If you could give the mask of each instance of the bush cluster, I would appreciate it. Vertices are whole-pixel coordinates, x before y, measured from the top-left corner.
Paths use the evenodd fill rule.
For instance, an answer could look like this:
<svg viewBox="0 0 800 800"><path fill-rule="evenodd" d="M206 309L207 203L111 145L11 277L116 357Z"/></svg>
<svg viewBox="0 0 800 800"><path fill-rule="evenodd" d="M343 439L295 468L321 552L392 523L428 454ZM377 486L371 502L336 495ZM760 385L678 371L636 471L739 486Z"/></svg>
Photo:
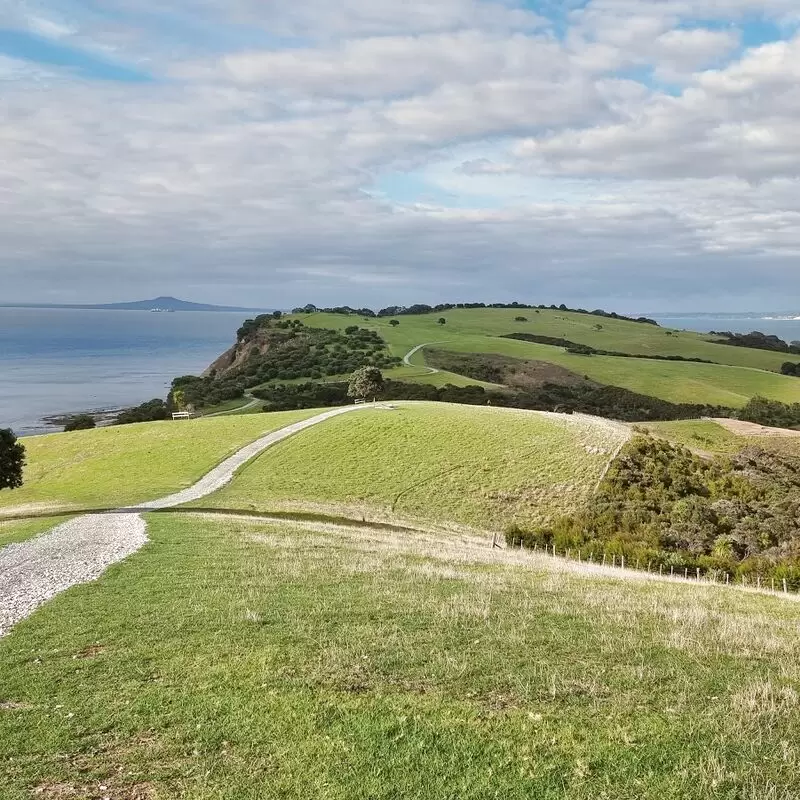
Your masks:
<svg viewBox="0 0 800 800"><path fill-rule="evenodd" d="M751 447L734 456L705 461L683 447L640 435L627 444L608 472L590 506L576 514L560 517L547 526L529 530L513 526L505 533L508 540L530 547L535 545L622 555L632 564L637 559L641 564L733 574L734 578L758 576L780 580L785 579L794 590L800 588L800 459Z"/></svg>
<svg viewBox="0 0 800 800"><path fill-rule="evenodd" d="M746 421L772 427L793 428L800 426L800 403L788 404L758 396L749 401L747 405L736 413L737 418Z"/></svg>
<svg viewBox="0 0 800 800"><path fill-rule="evenodd" d="M211 406L233 399L240 398L248 388L273 381L284 381L305 378L319 379L327 376L348 374L363 366L386 368L400 364L400 359L390 355L385 342L376 332L355 326L348 326L344 332L328 329L305 327L301 321L280 319L272 315L263 315L253 320L247 320L240 330L239 348L251 348L243 364L235 369L205 376L181 376L172 382L171 400L176 405L190 405L196 408Z"/></svg>
<svg viewBox="0 0 800 800"><path fill-rule="evenodd" d="M446 311L454 309L531 309L537 311L546 309L585 314L659 326L655 320L644 317L630 317L601 309L589 310L581 308L570 308L565 305L546 304L533 305L514 301L509 303L443 303L434 305L422 304L413 304L409 306L394 305L383 308L376 312L367 308L353 308L347 305L337 307L317 308L313 303L293 309L294 314L319 312L326 313L356 315L364 317L392 317L404 315L418 315Z"/></svg>
<svg viewBox="0 0 800 800"><path fill-rule="evenodd" d="M124 410L116 418L113 424L119 425L168 419L171 415L171 410L168 404L163 400L156 398L136 407Z"/></svg>

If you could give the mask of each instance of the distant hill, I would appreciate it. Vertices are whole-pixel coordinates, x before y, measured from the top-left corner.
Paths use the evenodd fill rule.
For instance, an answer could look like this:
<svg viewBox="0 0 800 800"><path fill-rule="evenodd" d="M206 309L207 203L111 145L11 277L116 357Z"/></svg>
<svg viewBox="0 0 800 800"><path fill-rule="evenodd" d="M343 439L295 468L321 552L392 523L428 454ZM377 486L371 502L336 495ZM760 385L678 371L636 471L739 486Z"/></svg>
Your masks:
<svg viewBox="0 0 800 800"><path fill-rule="evenodd" d="M0 307L33 308L54 308L149 311L153 310L166 311L238 312L270 312L276 310L272 308L253 308L196 303L179 299L169 296L163 296L152 299L128 302L101 304L24 304L18 303L4 304Z"/></svg>

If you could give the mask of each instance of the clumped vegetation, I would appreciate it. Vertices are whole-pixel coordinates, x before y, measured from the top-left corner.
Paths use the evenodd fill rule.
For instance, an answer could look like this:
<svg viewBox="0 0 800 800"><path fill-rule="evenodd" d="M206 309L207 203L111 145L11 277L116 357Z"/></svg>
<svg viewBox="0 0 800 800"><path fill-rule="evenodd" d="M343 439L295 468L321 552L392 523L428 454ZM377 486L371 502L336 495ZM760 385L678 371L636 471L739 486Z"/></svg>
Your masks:
<svg viewBox="0 0 800 800"><path fill-rule="evenodd" d="M746 406L737 412L736 416L742 420L772 427L793 428L800 426L800 403L787 404L761 397L753 397Z"/></svg>
<svg viewBox="0 0 800 800"><path fill-rule="evenodd" d="M0 489L16 489L22 486L26 450L24 445L19 442L11 429L0 429Z"/></svg>
<svg viewBox="0 0 800 800"><path fill-rule="evenodd" d="M510 303L443 303L434 305L422 304L413 304L409 306L392 305L375 312L367 308L356 309L346 305L337 307L319 308L312 304L293 309L293 314L318 312L326 313L358 315L364 317L392 317L404 315L421 315L457 309L529 309L538 311L546 309L585 314L659 326L655 320L644 317L631 317L611 312L607 312L602 309L589 310L580 308L570 308L565 305L546 304L533 305L514 301Z"/></svg>
<svg viewBox="0 0 800 800"><path fill-rule="evenodd" d="M376 332L355 326L349 326L343 331L307 327L299 320L280 319L274 315L263 315L248 321L239 329L237 346L230 355L231 363L211 371L207 376L182 376L173 381L171 399L176 406L207 407L242 397L247 389L276 380L315 379L346 374L365 366L381 369L398 365L400 360L390 354L383 339Z"/></svg>
<svg viewBox="0 0 800 800"><path fill-rule="evenodd" d="M781 368L781 373L785 375L800 377L800 363L788 362L784 362Z"/></svg>
<svg viewBox="0 0 800 800"><path fill-rule="evenodd" d="M800 355L800 342L787 343L775 335L770 335L755 331L745 334L726 331L711 331L710 335L717 336L723 338L710 340L714 343L772 351L796 354Z"/></svg>
<svg viewBox="0 0 800 800"><path fill-rule="evenodd" d="M704 460L682 446L639 435L626 445L609 470L587 509L558 519L550 526L527 531L512 526L506 536L528 546L554 545L558 548L624 554L629 563L724 573L752 583L755 578L785 580L792 589L800 589L800 458L751 446L733 455Z"/></svg>
<svg viewBox="0 0 800 800"><path fill-rule="evenodd" d="M155 398L138 406L125 410L118 414L114 421L114 425L125 425L129 424L165 420L169 418L171 413L171 407L169 403L159 398Z"/></svg>
<svg viewBox="0 0 800 800"><path fill-rule="evenodd" d="M677 355L636 354L611 350L599 349L585 344L573 342L563 338L527 333L504 334L501 338L513 339L547 345L563 347L570 353L584 355L599 355L629 358L670 361L682 361L711 364L716 362L707 359ZM603 326L595 326L600 330Z"/></svg>
<svg viewBox="0 0 800 800"><path fill-rule="evenodd" d="M478 385L456 386L449 384L443 386L385 380L377 398L384 400L415 400L573 413L578 412L624 421L672 420L712 415L721 416L731 411L716 407L671 403L616 387L589 384L579 387L551 384L524 391L516 390L491 390ZM348 384L304 382L297 384L278 384L253 391L253 396L265 401L264 412L341 405L348 402ZM485 376L477 380L490 380Z"/></svg>
<svg viewBox="0 0 800 800"><path fill-rule="evenodd" d="M441 369L458 373L480 381L505 385L513 389L507 393L486 391L487 399L494 404L542 410L586 413L626 421L670 420L708 416L728 416L732 410L721 407L687 403L677 404L615 386L603 385L562 370L551 379L538 380L530 378L530 367L539 363L490 354L455 353L430 348L427 352L429 363Z"/></svg>
<svg viewBox="0 0 800 800"><path fill-rule="evenodd" d="M80 414L69 418L66 422L64 428L64 432L71 432L79 430L86 430L96 428L96 421L91 414Z"/></svg>

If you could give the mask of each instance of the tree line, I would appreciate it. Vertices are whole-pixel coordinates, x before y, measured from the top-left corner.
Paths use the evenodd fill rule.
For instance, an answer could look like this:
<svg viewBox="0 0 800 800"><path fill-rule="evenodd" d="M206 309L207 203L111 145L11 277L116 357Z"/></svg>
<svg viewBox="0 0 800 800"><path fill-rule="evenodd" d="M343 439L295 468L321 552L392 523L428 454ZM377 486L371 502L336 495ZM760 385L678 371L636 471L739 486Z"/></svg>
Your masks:
<svg viewBox="0 0 800 800"><path fill-rule="evenodd" d="M413 304L408 306L394 305L382 308L377 311L367 308L354 308L347 305L331 307L318 307L313 304L297 307L292 310L292 314L323 313L354 315L368 318L385 317L393 317L407 315L419 315L442 312L455 309L508 309L557 310L659 326L655 320L645 317L632 317L600 309L590 310L582 308L571 308L564 304L543 304L533 305L515 301L508 303L442 303L434 305L422 304Z"/></svg>

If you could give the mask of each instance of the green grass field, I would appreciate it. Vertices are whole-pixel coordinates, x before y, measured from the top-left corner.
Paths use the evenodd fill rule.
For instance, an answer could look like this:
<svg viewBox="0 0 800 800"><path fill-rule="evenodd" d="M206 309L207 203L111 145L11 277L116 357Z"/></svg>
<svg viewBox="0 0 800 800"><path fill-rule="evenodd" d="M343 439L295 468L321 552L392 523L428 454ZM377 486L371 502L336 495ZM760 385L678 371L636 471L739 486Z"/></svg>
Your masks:
<svg viewBox="0 0 800 800"><path fill-rule="evenodd" d="M24 438L27 460L22 489L0 492L0 517L81 508L107 508L154 499L192 484L216 464L244 445L269 432L314 415L316 410L267 414L237 415L187 421L169 421L138 424Z"/></svg>
<svg viewBox="0 0 800 800"><path fill-rule="evenodd" d="M95 582L60 595L0 641L0 782L3 800L86 798L122 800L425 800L429 798L529 800L790 800L800 795L800 604L721 587L638 582L557 570L557 562L450 538L438 540L373 531L150 515L150 544Z"/></svg>
<svg viewBox="0 0 800 800"><path fill-rule="evenodd" d="M357 518L408 518L458 523L500 530L508 523L540 521L573 508L588 497L615 449L627 435L627 429L599 420L590 423L579 418L554 418L516 410L431 403L399 403L394 410L376 409L336 418L275 446L243 469L228 487L196 504L203 507L269 510L313 509L321 506Z"/></svg>
<svg viewBox="0 0 800 800"><path fill-rule="evenodd" d="M677 403L699 403L741 408L753 395L761 395L784 402L800 402L800 380L776 373L788 356L783 354L709 343L702 334L682 331L667 335L666 329L648 325L543 309L538 315L532 310L479 309L475 310L455 310L439 314L399 317L400 324L394 329L387 318L368 319L328 314L299 315L305 325L339 329L354 324L377 330L387 341L393 354L402 357L416 345L436 341L441 348L461 352L497 353L514 357L547 361L567 368L601 383L617 386ZM558 337L608 350L653 355L676 355L713 360L715 364L671 362L569 354L562 348L499 338L503 333L526 332ZM433 375L405 366L387 372L390 377L438 383L459 382L449 372ZM424 365L424 350L413 357L413 364ZM514 322L516 315L527 316L527 323ZM442 327L435 320L444 315L448 322ZM593 328L602 325L600 332Z"/></svg>
<svg viewBox="0 0 800 800"><path fill-rule="evenodd" d="M782 451L791 454L800 455L800 438L753 436L743 436L737 435L713 421L707 420L681 420L683 421L648 423L641 426L652 434L689 448L715 454L730 454L738 452L747 446L754 446Z"/></svg>
<svg viewBox="0 0 800 800"><path fill-rule="evenodd" d="M58 517L40 518L24 520L0 520L0 547L10 544L24 541L46 532L68 519L66 516Z"/></svg>

